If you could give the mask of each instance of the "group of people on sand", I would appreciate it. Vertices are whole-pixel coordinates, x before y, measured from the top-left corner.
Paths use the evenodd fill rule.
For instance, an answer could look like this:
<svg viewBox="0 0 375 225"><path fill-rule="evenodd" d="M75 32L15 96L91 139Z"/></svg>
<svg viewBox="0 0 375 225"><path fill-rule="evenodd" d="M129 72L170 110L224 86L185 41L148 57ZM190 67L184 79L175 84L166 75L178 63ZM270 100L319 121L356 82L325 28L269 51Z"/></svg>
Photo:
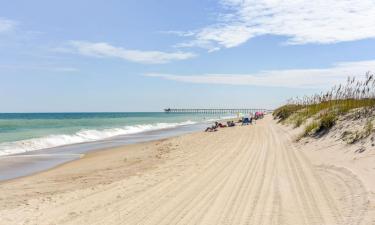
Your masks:
<svg viewBox="0 0 375 225"><path fill-rule="evenodd" d="M228 125L225 125L216 121L215 124L210 127L207 127L205 131L206 132L212 132L217 131L217 128L220 128L229 127L229 120L227 123Z"/></svg>
<svg viewBox="0 0 375 225"><path fill-rule="evenodd" d="M254 119L258 120L256 119L262 119L264 117L264 113L262 112L256 112L254 116Z"/></svg>
<svg viewBox="0 0 375 225"><path fill-rule="evenodd" d="M243 117L236 122L242 125L246 125L253 124L253 121L256 120L261 119L264 117L264 113L262 112L256 112L253 117L251 115L248 117ZM232 127L236 126L236 124L233 120L231 121L227 121L227 123L226 125L216 121L215 124L205 129L205 132L213 132L217 131L218 128Z"/></svg>

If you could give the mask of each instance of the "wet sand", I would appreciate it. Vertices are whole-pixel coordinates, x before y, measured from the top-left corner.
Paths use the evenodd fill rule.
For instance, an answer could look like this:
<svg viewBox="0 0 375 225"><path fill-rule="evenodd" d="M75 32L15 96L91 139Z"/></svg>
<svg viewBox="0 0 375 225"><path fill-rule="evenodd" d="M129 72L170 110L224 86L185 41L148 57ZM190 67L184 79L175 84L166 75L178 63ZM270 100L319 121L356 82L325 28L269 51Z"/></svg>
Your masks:
<svg viewBox="0 0 375 225"><path fill-rule="evenodd" d="M33 151L27 153L5 156L0 156L0 181L2 181L33 174L39 172L50 169L57 166L83 157L86 153L137 143L161 139L185 134L204 129L207 125L205 122L200 124L189 125L172 128L146 132L128 135L124 135L98 141L83 143Z"/></svg>

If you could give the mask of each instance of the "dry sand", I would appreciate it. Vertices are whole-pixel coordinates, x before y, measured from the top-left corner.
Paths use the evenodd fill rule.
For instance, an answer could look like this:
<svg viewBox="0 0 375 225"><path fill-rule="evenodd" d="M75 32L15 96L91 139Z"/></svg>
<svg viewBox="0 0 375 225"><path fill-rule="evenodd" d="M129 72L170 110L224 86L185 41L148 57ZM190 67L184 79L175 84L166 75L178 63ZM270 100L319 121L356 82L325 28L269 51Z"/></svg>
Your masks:
<svg viewBox="0 0 375 225"><path fill-rule="evenodd" d="M217 132L209 133L199 132L164 140L128 146L89 154L81 159L35 175L0 183L0 224L35 224L39 225L66 224L100 224L104 225L119 224L131 225L140 224L201 224L206 225L231 224L238 225L243 224L266 225L272 224L311 225L362 225L375 224L374 197L375 160L363 160L361 166L351 162L352 158L341 157L342 151L325 150L324 143L306 144L297 144L292 141L296 132L275 123L269 116L254 125L221 129Z"/></svg>

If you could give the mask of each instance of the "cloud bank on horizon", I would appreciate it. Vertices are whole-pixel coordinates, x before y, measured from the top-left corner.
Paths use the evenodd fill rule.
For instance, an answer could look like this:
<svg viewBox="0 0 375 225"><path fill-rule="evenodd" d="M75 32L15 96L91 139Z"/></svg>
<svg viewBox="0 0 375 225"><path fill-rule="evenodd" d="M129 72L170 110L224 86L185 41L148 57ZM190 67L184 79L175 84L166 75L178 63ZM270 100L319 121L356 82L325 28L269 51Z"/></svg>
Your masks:
<svg viewBox="0 0 375 225"><path fill-rule="evenodd" d="M175 45L178 47L199 47L214 51L223 48L229 48L236 47L247 42L252 38L264 35L275 35L287 37L286 44L291 45L314 44L328 44L349 41L353 41L371 38L375 38L375 1L371 0L300 0L289 1L283 0L221 0L220 3L225 12L219 14L216 23L198 29L194 31L180 32L170 32L183 37L189 37L192 39Z"/></svg>
<svg viewBox="0 0 375 225"><path fill-rule="evenodd" d="M338 63L329 68L315 69L300 69L278 70L261 71L261 72L250 74L210 74L188 75L180 75L153 73L145 74L145 76L159 78L181 82L192 83L215 84L240 85L249 85L269 87L301 88L327 88L333 85L343 83L348 76L358 76L358 74L365 76L365 72L370 68L375 68L375 60L369 61L347 62Z"/></svg>

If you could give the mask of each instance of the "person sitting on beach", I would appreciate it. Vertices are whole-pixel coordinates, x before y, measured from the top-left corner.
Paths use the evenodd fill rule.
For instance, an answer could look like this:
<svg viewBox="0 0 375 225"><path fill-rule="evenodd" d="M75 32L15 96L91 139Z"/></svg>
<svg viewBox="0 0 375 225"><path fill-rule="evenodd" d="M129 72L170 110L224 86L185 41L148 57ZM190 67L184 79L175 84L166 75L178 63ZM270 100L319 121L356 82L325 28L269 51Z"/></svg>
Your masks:
<svg viewBox="0 0 375 225"><path fill-rule="evenodd" d="M217 127L218 126L214 125L211 127L207 127L205 131L206 132L213 132L217 131Z"/></svg>
<svg viewBox="0 0 375 225"><path fill-rule="evenodd" d="M228 126L221 124L223 123L218 123L218 127L223 128L227 127Z"/></svg>

